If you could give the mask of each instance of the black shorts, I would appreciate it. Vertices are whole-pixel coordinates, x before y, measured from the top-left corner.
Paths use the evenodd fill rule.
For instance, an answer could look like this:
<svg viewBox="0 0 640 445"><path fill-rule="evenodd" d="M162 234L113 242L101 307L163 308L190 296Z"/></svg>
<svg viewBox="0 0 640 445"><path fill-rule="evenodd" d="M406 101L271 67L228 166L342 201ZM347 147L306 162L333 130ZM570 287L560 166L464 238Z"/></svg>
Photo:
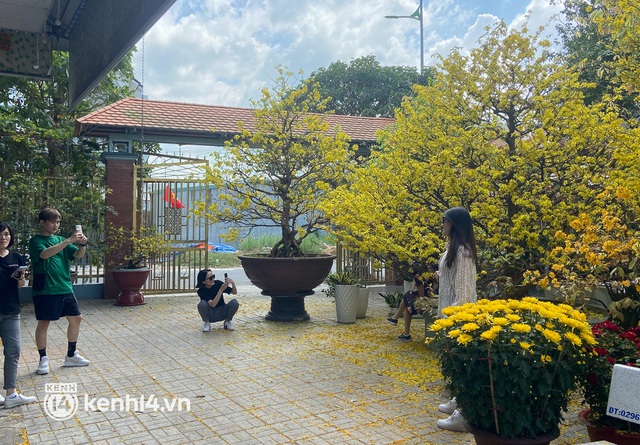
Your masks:
<svg viewBox="0 0 640 445"><path fill-rule="evenodd" d="M36 320L53 321L57 320L61 317L68 316L76 316L81 315L80 310L75 296L72 292L71 294L53 295L36 295L31 298L33 298Z"/></svg>
<svg viewBox="0 0 640 445"><path fill-rule="evenodd" d="M415 307L415 302L419 295L418 292L414 291L408 291L403 295L403 299L405 304L405 308L409 310L411 314L412 315L416 315L417 311Z"/></svg>

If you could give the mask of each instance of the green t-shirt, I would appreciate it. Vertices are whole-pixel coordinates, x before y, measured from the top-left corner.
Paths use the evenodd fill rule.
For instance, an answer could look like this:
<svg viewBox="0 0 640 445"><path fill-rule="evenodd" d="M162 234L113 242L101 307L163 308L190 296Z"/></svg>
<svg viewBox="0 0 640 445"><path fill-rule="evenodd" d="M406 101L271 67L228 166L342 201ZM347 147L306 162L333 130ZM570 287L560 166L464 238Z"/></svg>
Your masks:
<svg viewBox="0 0 640 445"><path fill-rule="evenodd" d="M40 259L41 252L50 247L65 241L66 238L56 235L46 236L38 234L31 238L29 244L29 252L32 263L34 278L38 274L45 273L44 287L39 290L32 289L32 295L57 295L74 293L70 274L70 263L78 249L76 245L70 244L57 254L47 259Z"/></svg>

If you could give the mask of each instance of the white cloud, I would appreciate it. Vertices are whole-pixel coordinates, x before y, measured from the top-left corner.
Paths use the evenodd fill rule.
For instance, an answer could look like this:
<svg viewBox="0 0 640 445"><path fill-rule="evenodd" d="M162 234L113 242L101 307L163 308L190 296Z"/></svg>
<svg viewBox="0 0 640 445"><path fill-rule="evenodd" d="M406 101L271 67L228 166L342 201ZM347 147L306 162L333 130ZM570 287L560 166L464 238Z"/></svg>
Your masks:
<svg viewBox="0 0 640 445"><path fill-rule="evenodd" d="M524 13L518 14L511 24L512 27L521 28L526 22L530 30L534 31L541 27L546 27L548 31L552 32L555 31L555 26L552 22L552 20L557 19L561 13L563 8L563 4L559 2L555 4L551 4L549 0L531 0Z"/></svg>
<svg viewBox="0 0 640 445"><path fill-rule="evenodd" d="M296 72L302 68L306 75L337 60L347 61L373 53L382 65L400 65L417 66L419 62L419 22L411 19L388 20L384 15L408 15L414 12L418 4L418 0L325 0L321 2L309 0L179 0L144 37L144 58L140 42L135 58L136 75L141 81L143 62L145 95L152 99L234 106L248 106L250 98L259 99L261 87L270 84L276 73L275 66L281 64ZM534 29L560 10L548 0L533 0L527 5L520 1L470 0L424 1L424 30L425 64L432 65L436 62L432 57L436 53L446 56L453 47L472 48L486 26L504 18L511 26L522 26L526 12L530 13L530 28Z"/></svg>

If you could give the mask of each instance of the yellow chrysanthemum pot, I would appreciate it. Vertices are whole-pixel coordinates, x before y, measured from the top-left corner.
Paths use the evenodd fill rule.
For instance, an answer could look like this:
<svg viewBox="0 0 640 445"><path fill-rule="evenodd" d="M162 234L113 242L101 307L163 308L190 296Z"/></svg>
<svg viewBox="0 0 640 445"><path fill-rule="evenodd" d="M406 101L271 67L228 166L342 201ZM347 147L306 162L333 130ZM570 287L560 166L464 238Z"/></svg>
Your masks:
<svg viewBox="0 0 640 445"><path fill-rule="evenodd" d="M559 435L559 425L569 399L569 392L577 387L577 379L585 362L586 346L595 342L585 315L567 305L542 302L530 296L519 300L481 300L476 303L447 308L443 311L446 317L435 321L431 326L433 337L429 342L438 356L447 384L471 430L483 433L483 437L476 437L477 443L498 443L485 441L497 438L513 440L525 439L531 443L548 443Z"/></svg>

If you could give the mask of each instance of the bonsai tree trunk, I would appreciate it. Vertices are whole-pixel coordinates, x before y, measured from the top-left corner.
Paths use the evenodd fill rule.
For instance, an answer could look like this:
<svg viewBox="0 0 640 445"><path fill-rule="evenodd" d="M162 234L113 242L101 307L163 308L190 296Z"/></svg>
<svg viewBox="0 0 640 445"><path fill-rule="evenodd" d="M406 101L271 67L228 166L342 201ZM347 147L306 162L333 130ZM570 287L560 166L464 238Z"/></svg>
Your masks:
<svg viewBox="0 0 640 445"><path fill-rule="evenodd" d="M276 243L274 247L271 249L270 256L273 257L299 257L304 256L299 242L295 238L295 234L283 228L282 233L282 239Z"/></svg>

